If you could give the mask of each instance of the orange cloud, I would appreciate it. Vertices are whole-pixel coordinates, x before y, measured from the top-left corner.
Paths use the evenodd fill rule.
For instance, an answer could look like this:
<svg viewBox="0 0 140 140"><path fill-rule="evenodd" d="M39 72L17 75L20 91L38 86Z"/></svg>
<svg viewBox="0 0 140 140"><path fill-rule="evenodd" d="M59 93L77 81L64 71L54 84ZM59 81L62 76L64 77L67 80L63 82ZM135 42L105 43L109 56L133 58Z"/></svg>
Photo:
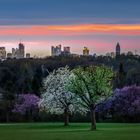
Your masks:
<svg viewBox="0 0 140 140"><path fill-rule="evenodd" d="M73 35L80 35L97 34L109 34L126 35L140 35L140 25L134 25L136 24L131 25L119 24L86 24L82 25L65 25L49 26L45 25L35 26L0 26L0 36L20 35L25 36L41 36L46 35L50 36L57 35L68 35L66 36Z"/></svg>

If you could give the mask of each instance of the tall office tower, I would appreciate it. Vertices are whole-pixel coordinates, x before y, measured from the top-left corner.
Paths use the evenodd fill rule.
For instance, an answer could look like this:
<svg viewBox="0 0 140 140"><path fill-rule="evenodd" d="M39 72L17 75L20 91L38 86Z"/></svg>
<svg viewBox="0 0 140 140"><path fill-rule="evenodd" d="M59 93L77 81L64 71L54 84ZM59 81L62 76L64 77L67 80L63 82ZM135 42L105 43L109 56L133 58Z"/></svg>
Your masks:
<svg viewBox="0 0 140 140"><path fill-rule="evenodd" d="M86 47L84 47L83 52L84 57L85 56L89 56L89 49Z"/></svg>
<svg viewBox="0 0 140 140"><path fill-rule="evenodd" d="M11 58L10 59L12 58L12 53L7 53L7 58Z"/></svg>
<svg viewBox="0 0 140 140"><path fill-rule="evenodd" d="M71 54L70 49L70 47L64 47L63 54L66 55L70 55Z"/></svg>
<svg viewBox="0 0 140 140"><path fill-rule="evenodd" d="M61 49L62 47L63 46L59 45L55 47L53 45L51 48L51 55L53 56L57 56L61 55L61 51L62 53Z"/></svg>
<svg viewBox="0 0 140 140"><path fill-rule="evenodd" d="M19 49L18 54L19 58L24 58L25 54L25 48L24 44L20 43L19 44Z"/></svg>
<svg viewBox="0 0 140 140"><path fill-rule="evenodd" d="M12 58L16 58L16 49L14 48L12 48Z"/></svg>
<svg viewBox="0 0 140 140"><path fill-rule="evenodd" d="M116 57L119 56L120 56L121 52L121 48L119 43L117 43L116 48Z"/></svg>
<svg viewBox="0 0 140 140"><path fill-rule="evenodd" d="M56 47L56 56L57 56L61 55L62 49L61 51L62 47L63 46L59 45L57 46Z"/></svg>
<svg viewBox="0 0 140 140"><path fill-rule="evenodd" d="M111 57L114 58L115 58L115 53L113 52L111 52Z"/></svg>
<svg viewBox="0 0 140 140"><path fill-rule="evenodd" d="M64 53L69 54L70 54L70 47L64 47Z"/></svg>
<svg viewBox="0 0 140 140"><path fill-rule="evenodd" d="M26 53L26 58L30 58L30 53Z"/></svg>
<svg viewBox="0 0 140 140"><path fill-rule="evenodd" d="M53 46L51 46L51 56L55 56L55 47Z"/></svg>
<svg viewBox="0 0 140 140"><path fill-rule="evenodd" d="M6 57L6 51L5 47L0 47L0 59L5 59Z"/></svg>

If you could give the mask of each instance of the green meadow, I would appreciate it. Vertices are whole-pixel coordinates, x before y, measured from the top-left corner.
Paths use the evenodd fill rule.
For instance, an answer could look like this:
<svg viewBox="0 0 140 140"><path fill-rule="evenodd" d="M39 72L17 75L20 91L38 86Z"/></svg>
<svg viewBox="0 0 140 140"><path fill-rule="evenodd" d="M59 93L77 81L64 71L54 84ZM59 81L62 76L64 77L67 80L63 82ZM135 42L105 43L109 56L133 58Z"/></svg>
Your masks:
<svg viewBox="0 0 140 140"><path fill-rule="evenodd" d="M23 124L0 124L0 140L139 140L140 138L140 124L127 124L99 123L97 125L97 130L95 131L90 131L90 124L88 123L71 123L70 126L66 127L64 127L62 123L33 123L25 124L21 123Z"/></svg>

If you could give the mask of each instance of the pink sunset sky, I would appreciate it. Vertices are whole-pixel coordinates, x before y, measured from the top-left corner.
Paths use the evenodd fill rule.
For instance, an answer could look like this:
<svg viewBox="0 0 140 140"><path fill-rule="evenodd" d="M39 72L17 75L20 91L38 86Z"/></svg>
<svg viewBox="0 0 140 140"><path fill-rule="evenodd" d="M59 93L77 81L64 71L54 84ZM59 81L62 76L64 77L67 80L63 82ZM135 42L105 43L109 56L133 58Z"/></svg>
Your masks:
<svg viewBox="0 0 140 140"><path fill-rule="evenodd" d="M53 45L57 45L61 44L64 46L70 46L73 53L77 53L81 55L83 47L86 46L90 49L90 54L94 54L95 53L100 54L104 54L108 52L115 51L115 46L117 42L120 42L122 50L123 52L131 51L135 52L135 50L140 51L140 24L73 24L71 25L21 25L17 25L9 26L11 25L4 26L0 26L0 46L5 46L7 50L7 52L11 52L12 47L17 47L20 40L22 40L22 41L26 47L26 52L28 52L32 54L32 56L35 55L42 57L45 56L50 55L51 46Z"/></svg>
<svg viewBox="0 0 140 140"><path fill-rule="evenodd" d="M62 46L71 46L71 52L81 54L84 46L88 47L90 50L90 54L105 54L109 52L115 51L115 47L118 41L120 43L122 52L134 51L136 50L140 53L140 15L139 17L140 9L140 1L138 0L86 0L21 0L0 0L0 46L6 46L7 52L11 52L12 47L18 47L18 43L21 41L26 47L26 52L30 52L32 56L36 55L42 57L46 56L51 54L51 45L57 46L56 45L62 44Z"/></svg>

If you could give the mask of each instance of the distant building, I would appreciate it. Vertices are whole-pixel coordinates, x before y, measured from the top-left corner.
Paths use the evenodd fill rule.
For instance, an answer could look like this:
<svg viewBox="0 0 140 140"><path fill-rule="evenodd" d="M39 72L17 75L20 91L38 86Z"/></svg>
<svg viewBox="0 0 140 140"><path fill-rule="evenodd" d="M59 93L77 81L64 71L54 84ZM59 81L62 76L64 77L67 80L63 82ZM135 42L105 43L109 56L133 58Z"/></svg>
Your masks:
<svg viewBox="0 0 140 140"><path fill-rule="evenodd" d="M116 48L116 57L119 56L120 56L121 52L121 48L119 43L117 43Z"/></svg>
<svg viewBox="0 0 140 140"><path fill-rule="evenodd" d="M84 47L83 52L84 57L85 56L89 56L89 49L86 47Z"/></svg>
<svg viewBox="0 0 140 140"><path fill-rule="evenodd" d="M20 43L19 44L19 58L24 58L25 54L25 48L24 44Z"/></svg>
<svg viewBox="0 0 140 140"><path fill-rule="evenodd" d="M12 58L16 58L16 57L17 53L16 55L17 52L15 48L12 48Z"/></svg>
<svg viewBox="0 0 140 140"><path fill-rule="evenodd" d="M131 56L135 54L132 53L134 52L128 51L127 55Z"/></svg>
<svg viewBox="0 0 140 140"><path fill-rule="evenodd" d="M30 53L26 53L26 58L30 58Z"/></svg>
<svg viewBox="0 0 140 140"><path fill-rule="evenodd" d="M115 53L113 52L109 53L106 53L107 58L108 57L115 58Z"/></svg>
<svg viewBox="0 0 140 140"><path fill-rule="evenodd" d="M21 59L25 57L25 48L24 44L20 43L19 42L19 47L17 48L12 48L12 58L14 58Z"/></svg>
<svg viewBox="0 0 140 140"><path fill-rule="evenodd" d="M108 52L107 54L106 52L106 56L109 57L112 55Z"/></svg>
<svg viewBox="0 0 140 140"><path fill-rule="evenodd" d="M70 49L70 47L64 47L63 52L62 50L61 55L67 56L71 54Z"/></svg>
<svg viewBox="0 0 140 140"><path fill-rule="evenodd" d="M5 47L0 47L0 59L5 59L6 57L6 51Z"/></svg>
<svg viewBox="0 0 140 140"><path fill-rule="evenodd" d="M97 57L97 54L95 53L92 55L95 57Z"/></svg>
<svg viewBox="0 0 140 140"><path fill-rule="evenodd" d="M111 57L114 58L115 58L115 53L113 52L111 52Z"/></svg>
<svg viewBox="0 0 140 140"><path fill-rule="evenodd" d="M7 53L7 58L12 58L12 53Z"/></svg>
<svg viewBox="0 0 140 140"><path fill-rule="evenodd" d="M64 47L64 53L70 54L70 47Z"/></svg>
<svg viewBox="0 0 140 140"><path fill-rule="evenodd" d="M61 50L62 46L60 45L59 45L55 47L53 45L51 48L51 55L54 56L60 56L62 51Z"/></svg>

